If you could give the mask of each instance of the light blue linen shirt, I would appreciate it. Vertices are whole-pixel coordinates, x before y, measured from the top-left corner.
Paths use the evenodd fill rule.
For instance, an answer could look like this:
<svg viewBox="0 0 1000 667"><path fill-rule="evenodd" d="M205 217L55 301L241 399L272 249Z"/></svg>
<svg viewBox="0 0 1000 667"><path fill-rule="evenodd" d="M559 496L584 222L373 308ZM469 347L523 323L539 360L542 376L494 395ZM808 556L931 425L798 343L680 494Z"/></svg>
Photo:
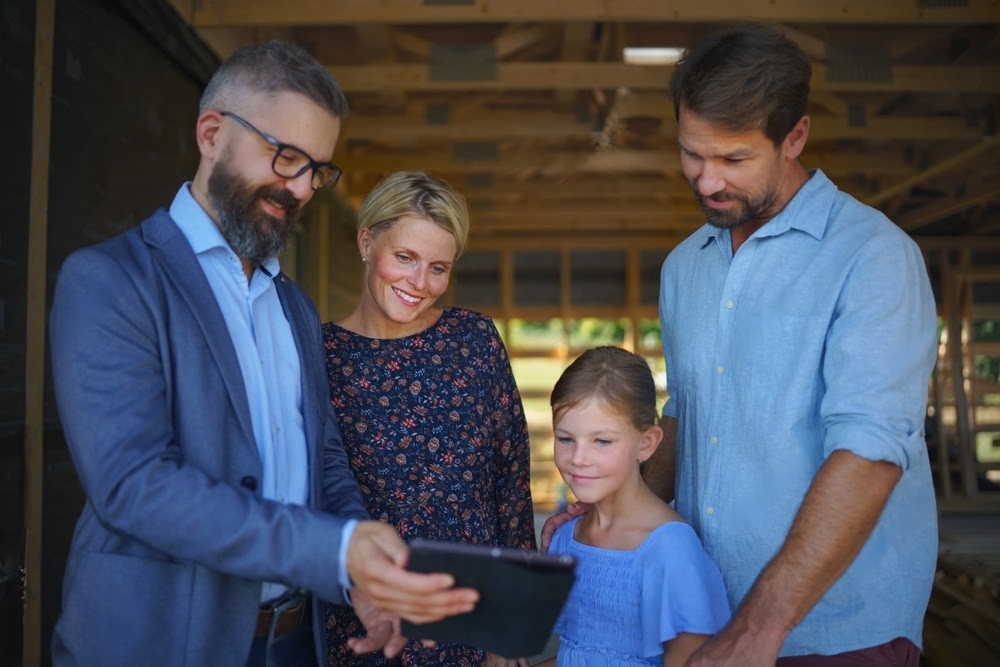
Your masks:
<svg viewBox="0 0 1000 667"><path fill-rule="evenodd" d="M184 183L174 199L168 212L190 244L207 279L226 322L241 369L249 405L254 436L262 463L261 491L264 498L290 504L305 505L308 500L309 460L304 428L301 369L296 343L273 282L281 267L275 257L254 270L249 283L240 259L230 247L213 221L190 193L190 183ZM357 521L353 520L345 524L339 557L341 584L346 586L349 580L346 573L346 547ZM282 584L264 583L261 600L273 599L286 590Z"/></svg>
<svg viewBox="0 0 1000 667"><path fill-rule="evenodd" d="M880 213L839 191L821 171L815 171L783 211L751 236L733 256L730 232L706 225L670 252L661 272L660 314L669 396L663 413L678 420L677 509L696 531L723 574L732 607L735 611L764 567L779 550L818 469L833 451L844 449L866 458L894 463L904 471L869 539L851 566L788 637L780 655L830 654L877 645L903 635L920 647L922 621L932 585L938 547L935 500L923 430L928 383L935 361L936 309L921 253L913 241Z"/></svg>

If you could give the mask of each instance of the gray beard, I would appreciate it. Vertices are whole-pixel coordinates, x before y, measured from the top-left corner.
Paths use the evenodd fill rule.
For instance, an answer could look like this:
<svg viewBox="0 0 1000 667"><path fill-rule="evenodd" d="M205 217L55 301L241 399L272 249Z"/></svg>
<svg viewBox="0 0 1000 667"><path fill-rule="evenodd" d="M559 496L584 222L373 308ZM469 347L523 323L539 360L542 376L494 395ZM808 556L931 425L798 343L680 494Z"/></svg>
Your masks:
<svg viewBox="0 0 1000 667"><path fill-rule="evenodd" d="M217 216L221 233L237 256L255 266L259 266L281 254L286 246L288 236L300 213L299 201L284 188L272 186L253 189L245 179L227 170L228 161L220 161L213 169L208 181L208 195ZM266 197L285 207L286 213L284 219L277 218L257 209L258 200Z"/></svg>

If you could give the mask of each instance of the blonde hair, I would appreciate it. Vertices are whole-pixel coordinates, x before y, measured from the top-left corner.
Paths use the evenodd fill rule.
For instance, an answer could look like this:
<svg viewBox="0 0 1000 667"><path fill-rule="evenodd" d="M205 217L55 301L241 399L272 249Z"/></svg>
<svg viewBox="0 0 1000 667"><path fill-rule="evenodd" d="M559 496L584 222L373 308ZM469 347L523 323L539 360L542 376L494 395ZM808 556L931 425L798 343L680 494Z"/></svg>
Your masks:
<svg viewBox="0 0 1000 667"><path fill-rule="evenodd" d="M467 243L469 231L469 216L465 198L444 181L422 172L394 172L378 183L365 199L358 214L358 230L368 228L374 237L387 230L402 217L407 216L426 218L452 234L456 241L456 260L463 252Z"/></svg>

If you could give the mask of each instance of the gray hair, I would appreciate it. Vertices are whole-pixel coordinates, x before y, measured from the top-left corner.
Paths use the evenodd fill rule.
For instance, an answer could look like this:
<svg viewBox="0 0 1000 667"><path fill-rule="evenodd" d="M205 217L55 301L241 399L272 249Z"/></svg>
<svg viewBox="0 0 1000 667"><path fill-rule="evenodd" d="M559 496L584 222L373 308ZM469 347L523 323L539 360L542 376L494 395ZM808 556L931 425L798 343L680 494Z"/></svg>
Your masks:
<svg viewBox="0 0 1000 667"><path fill-rule="evenodd" d="M304 49L294 44L277 39L239 49L223 62L206 87L201 98L199 109L200 114L210 109L228 110L243 91L265 92L295 92L304 95L338 119L345 118L349 109L345 95L329 71Z"/></svg>

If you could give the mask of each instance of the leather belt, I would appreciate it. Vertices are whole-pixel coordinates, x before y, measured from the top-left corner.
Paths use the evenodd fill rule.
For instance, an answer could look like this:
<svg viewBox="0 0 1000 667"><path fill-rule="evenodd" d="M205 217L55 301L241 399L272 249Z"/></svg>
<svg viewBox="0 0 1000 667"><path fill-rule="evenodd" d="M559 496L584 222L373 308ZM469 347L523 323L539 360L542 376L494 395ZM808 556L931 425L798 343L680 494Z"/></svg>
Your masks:
<svg viewBox="0 0 1000 667"><path fill-rule="evenodd" d="M298 627L307 607L306 603L308 598L303 597L296 604L279 610L269 609L260 609L255 634L259 638L265 638L271 636L277 638L289 633ZM270 636L270 629L274 620L274 633ZM276 613L278 618L273 619Z"/></svg>

